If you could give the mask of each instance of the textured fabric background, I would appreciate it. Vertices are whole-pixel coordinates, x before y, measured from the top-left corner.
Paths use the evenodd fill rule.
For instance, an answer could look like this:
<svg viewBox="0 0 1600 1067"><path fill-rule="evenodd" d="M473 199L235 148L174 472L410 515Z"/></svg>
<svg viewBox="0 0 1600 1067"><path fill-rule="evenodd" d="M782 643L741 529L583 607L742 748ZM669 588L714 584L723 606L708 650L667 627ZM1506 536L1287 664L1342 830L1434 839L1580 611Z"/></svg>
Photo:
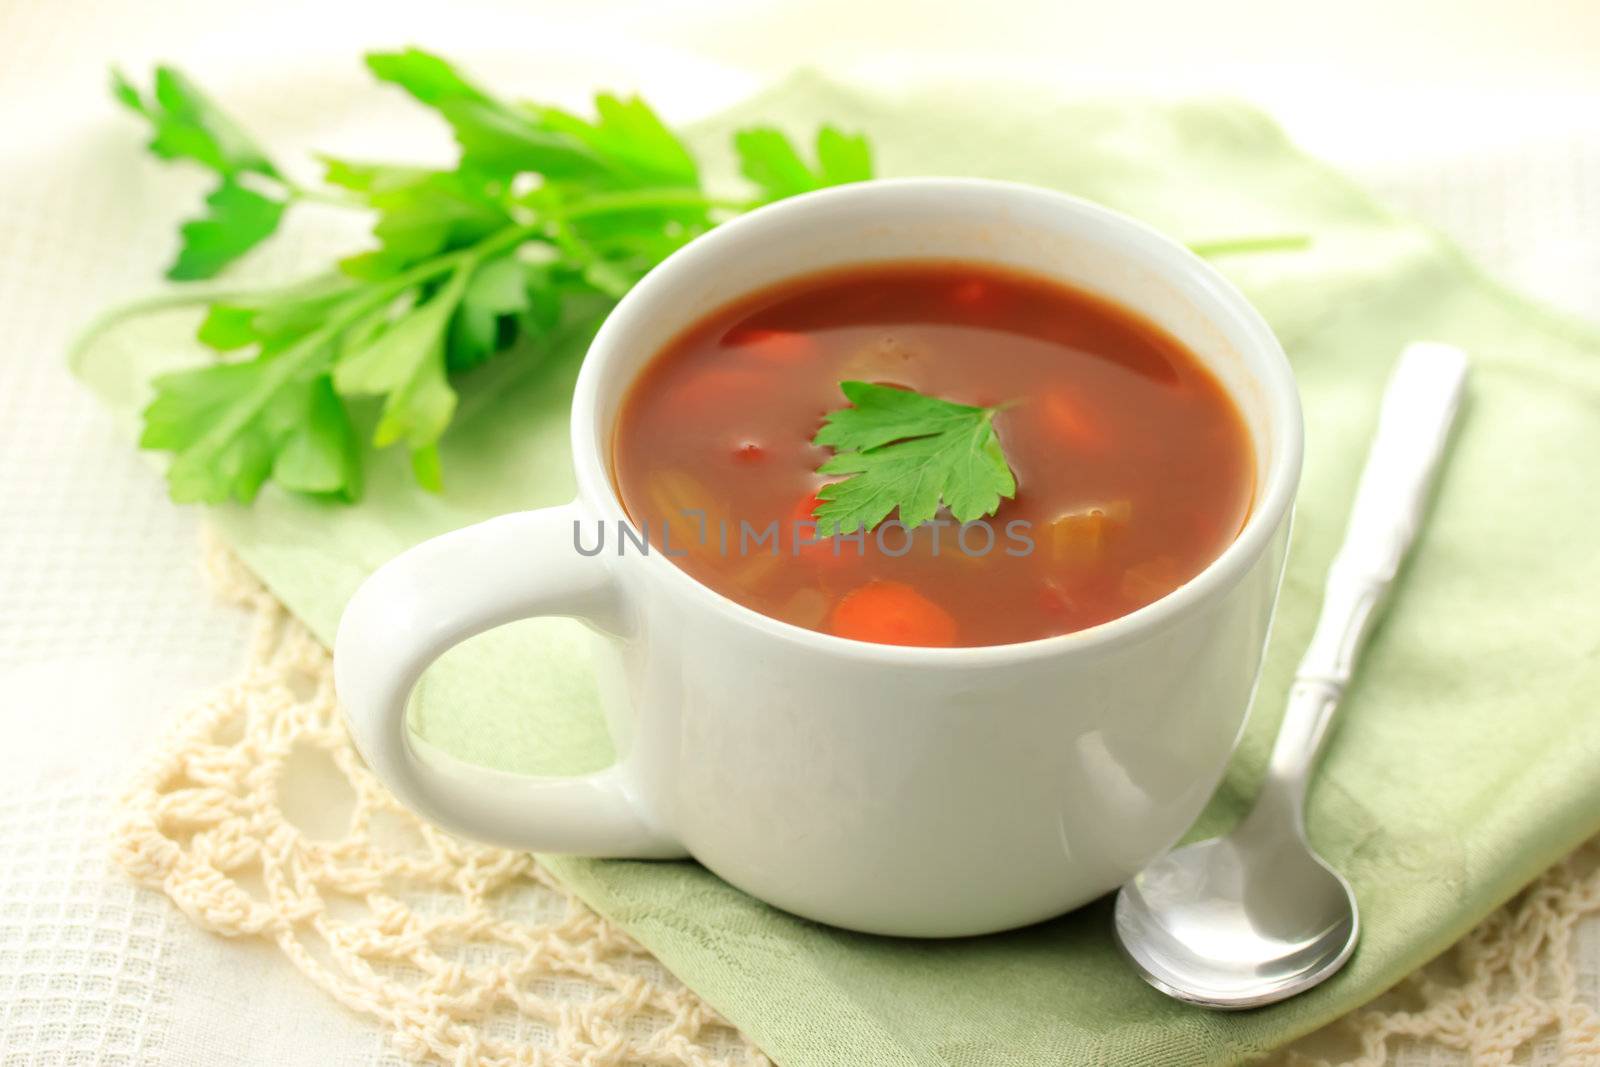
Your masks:
<svg viewBox="0 0 1600 1067"><path fill-rule="evenodd" d="M102 863L108 798L119 789L132 752L150 741L173 702L229 675L245 636L240 618L211 604L195 566L194 515L168 505L157 478L63 371L58 358L71 331L107 302L151 289L170 248L171 222L193 201L199 182L136 159L139 134L105 102L103 65L115 57L136 68L158 54L189 65L262 135L278 143L437 152L445 147L433 126L365 85L353 58L361 47L413 38L464 57L494 85L569 99L592 85L642 85L681 117L712 109L750 89L752 76L652 47L556 33L527 14L484 5L448 13L394 4L391 23L346 20L295 32L309 5L275 5L241 13L211 4L8 4L0 10L0 559L0 945L0 1063L287 1063L314 1046L322 1063L391 1063L380 1039L307 988L270 953L196 934L161 898L129 887ZM1344 132L1293 125L1390 198L1442 226L1512 282L1585 314L1600 305L1600 149L1591 106L1554 114L1544 100L1523 129L1491 115L1450 144L1391 135L1384 157ZM262 272L289 269L314 241L289 239L254 266ZM1591 930L1578 944L1586 989L1600 986L1600 938Z"/></svg>

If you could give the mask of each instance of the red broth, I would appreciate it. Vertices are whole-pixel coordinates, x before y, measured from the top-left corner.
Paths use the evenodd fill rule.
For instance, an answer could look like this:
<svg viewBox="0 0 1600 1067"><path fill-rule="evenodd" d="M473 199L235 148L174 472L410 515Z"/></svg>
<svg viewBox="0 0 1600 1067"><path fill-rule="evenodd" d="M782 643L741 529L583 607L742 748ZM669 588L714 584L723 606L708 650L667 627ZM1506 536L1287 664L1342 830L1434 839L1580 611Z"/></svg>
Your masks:
<svg viewBox="0 0 1600 1067"><path fill-rule="evenodd" d="M672 340L643 370L623 402L614 441L614 479L634 527L700 582L747 607L794 625L866 641L927 646L982 646L1024 641L1077 631L1124 615L1167 594L1202 570L1234 540L1252 507L1255 463L1248 433L1234 403L1211 373L1178 340L1125 308L1043 278L973 264L921 261L829 272L786 283L722 307ZM824 478L815 472L831 451L809 444L827 412L846 405L838 384L845 379L897 385L969 405L1005 405L993 423L1019 487L995 515L963 531L948 520L910 532L889 522L862 537L816 540L808 521ZM613 532L605 551L637 552ZM778 536L761 538L775 520Z"/></svg>

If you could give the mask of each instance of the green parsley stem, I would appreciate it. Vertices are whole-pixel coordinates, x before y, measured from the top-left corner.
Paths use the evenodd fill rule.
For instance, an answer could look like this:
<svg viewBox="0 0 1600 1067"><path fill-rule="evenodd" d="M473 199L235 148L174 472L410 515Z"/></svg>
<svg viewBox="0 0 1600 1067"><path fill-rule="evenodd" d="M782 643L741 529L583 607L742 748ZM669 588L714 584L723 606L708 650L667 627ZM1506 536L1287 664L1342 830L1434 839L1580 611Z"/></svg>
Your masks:
<svg viewBox="0 0 1600 1067"><path fill-rule="evenodd" d="M282 179L291 200L366 211L372 210L358 199L329 190L301 185L286 179Z"/></svg>
<svg viewBox="0 0 1600 1067"><path fill-rule="evenodd" d="M1282 234L1192 242L1188 244L1189 249L1199 256L1208 257L1278 251L1301 251L1311 246L1312 240L1308 234Z"/></svg>
<svg viewBox="0 0 1600 1067"><path fill-rule="evenodd" d="M587 197L561 208L561 214L566 220L635 211L674 207L718 209L736 211L747 209L749 202L709 197L697 190L679 189L649 189L621 193L601 194Z"/></svg>
<svg viewBox="0 0 1600 1067"><path fill-rule="evenodd" d="M75 336L66 351L69 368L77 369L83 355L101 336L125 322L146 315L258 296L260 289L204 287L157 293L121 304L100 314ZM363 312L393 297L403 290L459 265L468 258L483 259L538 234L538 226L513 226L491 235L476 245L428 260L382 283L379 289L363 296Z"/></svg>
<svg viewBox="0 0 1600 1067"><path fill-rule="evenodd" d="M67 348L66 358L69 369L75 373L80 370L82 357L101 336L127 321L146 315L194 307L245 295L247 291L236 289L228 290L208 287L201 290L186 290L158 293L119 305L99 314L72 339Z"/></svg>

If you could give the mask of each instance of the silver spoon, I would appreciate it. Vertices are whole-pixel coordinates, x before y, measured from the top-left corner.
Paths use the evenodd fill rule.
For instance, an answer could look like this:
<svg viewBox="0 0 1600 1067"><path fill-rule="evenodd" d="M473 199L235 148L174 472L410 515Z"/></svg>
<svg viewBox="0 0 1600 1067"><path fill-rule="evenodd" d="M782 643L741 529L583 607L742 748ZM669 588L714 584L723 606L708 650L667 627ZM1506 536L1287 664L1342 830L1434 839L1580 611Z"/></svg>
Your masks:
<svg viewBox="0 0 1600 1067"><path fill-rule="evenodd" d="M1151 985L1177 999L1213 1008L1242 1009L1276 1002L1311 988L1336 972L1352 954L1359 932L1357 904L1349 883L1312 851L1304 831L1303 808L1308 780L1363 642L1415 536L1461 400L1466 372L1465 353L1444 344L1415 342L1404 351L1383 395L1378 429L1361 476L1344 541L1331 566L1318 624L1296 675L1262 789L1252 810L1230 834L1185 846L1153 862L1120 890L1115 904L1115 929L1123 950Z"/></svg>

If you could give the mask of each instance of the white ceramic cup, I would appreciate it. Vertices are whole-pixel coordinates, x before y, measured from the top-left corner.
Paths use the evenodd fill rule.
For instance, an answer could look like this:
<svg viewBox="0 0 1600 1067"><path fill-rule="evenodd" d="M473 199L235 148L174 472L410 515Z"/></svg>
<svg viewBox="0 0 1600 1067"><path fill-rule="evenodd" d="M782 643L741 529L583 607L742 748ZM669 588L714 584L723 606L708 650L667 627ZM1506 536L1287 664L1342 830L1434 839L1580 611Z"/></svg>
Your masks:
<svg viewBox="0 0 1600 1067"><path fill-rule="evenodd" d="M1246 717L1272 615L1303 453L1298 391L1282 351L1261 316L1207 263L1148 227L1088 202L1036 188L974 179L910 179L845 186L787 200L724 224L667 259L620 302L594 340L577 383L571 425L579 497L568 505L504 516L421 543L378 570L350 600L336 637L335 679L357 747L401 800L444 828L511 848L613 857L693 857L731 884L795 914L860 931L913 936L967 935L1015 927L1062 913L1111 890L1181 837L1216 787ZM659 553L583 556L574 547L574 524L619 523L626 516L608 473L615 423L625 391L665 342L706 314L751 291L829 268L908 259L955 259L1022 269L1101 294L1148 317L1184 342L1219 378L1241 409L1257 454L1254 507L1238 539L1196 578L1146 608L1078 633L997 647L903 648L848 640L767 618L700 584ZM423 670L447 648L480 631L528 616L575 616L602 635L596 667L620 761L601 772L569 778L526 777L472 766L413 746L404 722L409 694Z"/></svg>

